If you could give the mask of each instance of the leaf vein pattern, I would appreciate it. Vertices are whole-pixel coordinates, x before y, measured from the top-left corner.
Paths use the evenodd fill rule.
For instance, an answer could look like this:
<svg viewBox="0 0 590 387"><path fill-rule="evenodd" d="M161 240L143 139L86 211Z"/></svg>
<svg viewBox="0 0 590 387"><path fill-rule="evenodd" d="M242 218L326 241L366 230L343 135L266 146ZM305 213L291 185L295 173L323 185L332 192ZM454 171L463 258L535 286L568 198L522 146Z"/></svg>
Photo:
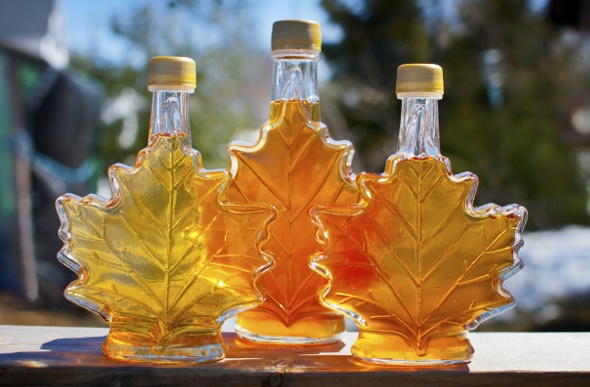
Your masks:
<svg viewBox="0 0 590 387"><path fill-rule="evenodd" d="M467 267L460 277L452 284L444 295L437 304L436 306L426 318L425 321L431 319L433 315L435 315L442 306L442 305L455 290L460 282L462 282L466 275L479 263L480 259L488 253L488 249L490 245L489 243L484 250L479 254L476 257ZM498 235L495 239L496 240L502 236L506 231L504 231Z"/></svg>
<svg viewBox="0 0 590 387"><path fill-rule="evenodd" d="M383 204L386 209L390 212L393 217L401 222L406 230L410 233L411 236L417 243L418 241L417 231L414 228L409 222L404 215L399 212L396 205L391 203L388 199L384 197L382 193L378 190L370 190L375 196L375 198L379 198L381 204Z"/></svg>
<svg viewBox="0 0 590 387"><path fill-rule="evenodd" d="M132 223L127 217L123 211L121 211L119 215L125 222L129 231L130 231L137 240L137 241L141 243L154 259L156 262L161 263L159 259L158 254L151 249L146 243L144 239L135 228ZM160 266L160 269L164 270L164 268Z"/></svg>
<svg viewBox="0 0 590 387"><path fill-rule="evenodd" d="M312 194L308 198L305 204L301 206L295 211L294 215L290 217L290 225L298 218L307 210L309 206L320 193L326 182L330 176L330 172L338 159L333 157L332 163L329 167L325 168L325 174L318 185L315 188ZM311 223L309 222L311 228Z"/></svg>
<svg viewBox="0 0 590 387"><path fill-rule="evenodd" d="M257 172L255 168L252 168L247 159L240 156L237 157L242 161L243 165L247 166L249 169L257 179L260 184L269 190L270 193L282 204L284 208L288 208L288 203L285 202L274 188L266 182L264 178ZM239 184L239 181L235 180L235 182Z"/></svg>
<svg viewBox="0 0 590 387"><path fill-rule="evenodd" d="M193 201L193 204L184 211L178 218L174 223L171 230L175 230L189 214L193 214L195 208L200 207L205 201L209 199L210 195L214 193L219 188L219 184L213 184L211 188L197 199Z"/></svg>
<svg viewBox="0 0 590 387"><path fill-rule="evenodd" d="M402 307L410 317L414 321L414 316L410 313L407 306L398 292L391 284L376 261L375 262L375 258L362 247L355 238L348 237L348 239L362 251L364 256L366 260L370 262L381 279L398 301Z"/></svg>
<svg viewBox="0 0 590 387"><path fill-rule="evenodd" d="M141 200L138 199L129 187L126 178L122 178L123 182L123 187L125 187L126 191L133 200L133 201L137 207L141 212L147 219L154 224L159 224L159 220L153 215L147 209L144 205ZM165 234L160 231L162 230L156 229L156 231L161 237L165 237ZM121 209L120 213L122 214L123 210Z"/></svg>
<svg viewBox="0 0 590 387"><path fill-rule="evenodd" d="M294 314L301 306L307 303L309 299L315 299L315 292L310 296L306 297L296 304L292 304L306 287L313 278L315 278L315 272L310 271L304 281L302 281L303 286L298 286L292 294L288 302L289 306L291 309L290 315Z"/></svg>
<svg viewBox="0 0 590 387"><path fill-rule="evenodd" d="M438 259L435 265L423 276L423 280L426 281L438 270L452 257L455 250L460 247L462 242L467 234L466 232L469 228L469 224L466 224L463 228L458 238L454 240L454 242L448 245L440 259Z"/></svg>
<svg viewBox="0 0 590 387"><path fill-rule="evenodd" d="M376 234L381 240L382 245L388 247L388 251L392 252L396 260L410 278L415 285L418 286L422 283L420 279L414 274L398 252L394 244L392 244L390 240L383 230L377 222L376 218L368 218L369 222L373 224L372 230L376 230ZM379 267L377 260L371 260L373 267Z"/></svg>
<svg viewBox="0 0 590 387"><path fill-rule="evenodd" d="M124 249L119 257L122 264L127 268L128 272L142 287L142 289L153 296L155 301L157 305L161 307L163 306L160 299L156 295L151 288L133 267L129 265L126 259L126 254ZM156 317L161 315L152 309L145 305L146 309L150 310ZM112 246L109 242L107 245Z"/></svg>

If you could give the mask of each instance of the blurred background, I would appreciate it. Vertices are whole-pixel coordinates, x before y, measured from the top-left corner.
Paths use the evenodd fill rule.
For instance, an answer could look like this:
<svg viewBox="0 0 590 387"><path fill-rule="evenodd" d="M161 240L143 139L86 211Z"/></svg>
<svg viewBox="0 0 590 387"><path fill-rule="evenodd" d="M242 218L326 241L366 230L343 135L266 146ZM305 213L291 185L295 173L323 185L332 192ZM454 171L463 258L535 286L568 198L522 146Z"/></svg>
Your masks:
<svg viewBox="0 0 590 387"><path fill-rule="evenodd" d="M191 127L194 147L201 152L205 168L223 168L229 165L224 147L232 140L255 141L268 113L271 84L270 38L273 21L284 19L311 19L321 22L324 46L320 68L322 116L333 138L351 140L356 148L353 170L382 172L386 158L396 150L401 105L394 94L396 67L407 62L434 62L444 68L445 96L440 105L441 152L452 160L453 172L473 171L481 180L475 203L522 204L530 211L521 254L526 268L504 284L517 298L517 307L483 324L478 330L590 331L590 38L590 2L579 0L283 0L170 0L166 1L132 0L0 0L0 324L105 326L99 318L66 301L61 292L77 276L55 259L62 244L57 235L59 221L53 203L63 193L111 195L105 171L115 161L134 165L136 153L147 144L150 98L146 83L147 62L154 55L183 55L197 60L198 87L191 99Z"/></svg>

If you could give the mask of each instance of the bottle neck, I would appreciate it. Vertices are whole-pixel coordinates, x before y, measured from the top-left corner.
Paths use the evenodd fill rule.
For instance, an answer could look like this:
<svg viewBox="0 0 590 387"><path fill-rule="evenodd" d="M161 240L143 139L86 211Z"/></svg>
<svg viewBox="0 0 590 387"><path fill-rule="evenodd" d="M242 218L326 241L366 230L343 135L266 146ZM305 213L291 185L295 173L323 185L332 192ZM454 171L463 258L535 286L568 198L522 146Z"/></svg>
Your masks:
<svg viewBox="0 0 590 387"><path fill-rule="evenodd" d="M190 126L189 103L189 96L190 92L177 90L162 90L156 89L153 93L150 123L150 143L156 135L177 136L181 136L186 138L190 144Z"/></svg>
<svg viewBox="0 0 590 387"><path fill-rule="evenodd" d="M272 96L271 98L273 102L293 100L299 100L307 102L309 104L315 104L319 103L319 97L317 83L317 74L318 64L320 59L319 52L312 50L277 50L272 53L273 65L273 75Z"/></svg>
<svg viewBox="0 0 590 387"><path fill-rule="evenodd" d="M402 101L402 109L399 135L398 152L410 157L418 157L422 158L430 156L436 157L440 155L439 117L438 108L438 97L410 96L399 97Z"/></svg>

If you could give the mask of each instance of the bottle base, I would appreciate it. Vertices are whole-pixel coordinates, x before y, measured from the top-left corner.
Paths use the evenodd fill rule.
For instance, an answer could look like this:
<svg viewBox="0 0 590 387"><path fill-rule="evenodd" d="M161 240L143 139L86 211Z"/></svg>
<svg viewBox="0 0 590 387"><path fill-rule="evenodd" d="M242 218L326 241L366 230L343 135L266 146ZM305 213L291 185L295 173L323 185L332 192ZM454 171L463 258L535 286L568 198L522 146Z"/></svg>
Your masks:
<svg viewBox="0 0 590 387"><path fill-rule="evenodd" d="M384 358L365 358L353 355L353 358L360 361L368 363L383 365L393 366L408 367L436 367L455 366L459 365L468 364L471 360L452 360L434 359L416 360L412 359Z"/></svg>
<svg viewBox="0 0 590 387"><path fill-rule="evenodd" d="M236 334L241 338L245 340L257 343L264 344L287 345L321 345L334 343L340 340L341 334L337 334L329 337L313 337L291 336L277 336L260 334L251 332L237 324L236 323L235 330Z"/></svg>
<svg viewBox="0 0 590 387"><path fill-rule="evenodd" d="M172 342L165 345L159 345L155 343L133 341L127 340L131 337L127 334L122 335L109 333L102 347L105 355L112 359L136 362L171 363L194 363L211 362L221 360L225 357L226 346L221 336L221 332L197 335L193 335L183 338L176 343Z"/></svg>
<svg viewBox="0 0 590 387"><path fill-rule="evenodd" d="M257 309L242 312L238 315L235 330L238 336L243 339L252 342L279 345L317 345L334 343L340 340L341 335L345 330L344 318L340 315L335 313L326 313L310 315L299 319L288 325L285 324L275 316L263 310Z"/></svg>
<svg viewBox="0 0 590 387"><path fill-rule="evenodd" d="M377 364L397 366L420 366L427 367L459 365L469 363L473 354L473 348L470 344L465 331L442 334L431 338L420 347L417 342L413 343L407 342L402 335L394 333L366 331L360 328L358 338L351 349L352 355L355 359L365 362Z"/></svg>

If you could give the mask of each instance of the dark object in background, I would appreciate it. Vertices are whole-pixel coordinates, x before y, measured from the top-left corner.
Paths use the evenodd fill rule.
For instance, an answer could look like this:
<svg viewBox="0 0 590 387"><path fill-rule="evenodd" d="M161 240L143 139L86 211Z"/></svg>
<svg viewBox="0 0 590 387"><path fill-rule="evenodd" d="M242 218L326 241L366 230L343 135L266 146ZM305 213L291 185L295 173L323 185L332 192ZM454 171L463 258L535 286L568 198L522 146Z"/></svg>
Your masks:
<svg viewBox="0 0 590 387"><path fill-rule="evenodd" d="M63 288L76 276L57 262L56 253L62 245L57 235L59 221L54 208L55 198L66 192L84 194L92 189L93 165L92 154L101 98L97 88L65 71L69 58L64 26L64 16L58 0L32 0L0 1L0 97L0 289L21 297L29 302L39 301L49 304L69 305L62 296Z"/></svg>
<svg viewBox="0 0 590 387"><path fill-rule="evenodd" d="M66 73L60 72L55 74L53 85L44 95L38 94L36 98L41 102L37 107L31 105L33 137L34 148L39 152L50 157L64 166L74 169L80 168L86 160L92 150L95 138L94 128L98 119L100 97L95 88Z"/></svg>
<svg viewBox="0 0 590 387"><path fill-rule="evenodd" d="M30 133L33 149L28 156L32 172L33 209L35 252L39 292L41 301L52 305L64 303L63 290L76 276L69 270L56 262L56 253L63 246L57 235L60 223L54 204L57 197L67 192L83 195L87 194L94 172L94 164L90 157L94 148L101 96L94 87L68 74L48 69L27 107Z"/></svg>
<svg viewBox="0 0 590 387"><path fill-rule="evenodd" d="M563 298L556 300L555 304L559 311L556 317L543 324L536 326L532 330L536 332L590 332L590 292L578 294L573 294Z"/></svg>
<svg viewBox="0 0 590 387"><path fill-rule="evenodd" d="M91 156L94 148L98 118L102 97L97 87L66 72L58 71L39 58L0 44L0 71L0 82L8 86L0 96L0 102L5 108L0 111L0 145L2 160L0 168L0 289L19 295L31 302L35 301L50 305L69 305L63 297L63 288L76 277L72 272L57 262L56 255L62 244L57 234L60 224L54 204L57 197L66 192L83 195L92 190L91 186L94 175L94 161Z"/></svg>
<svg viewBox="0 0 590 387"><path fill-rule="evenodd" d="M551 0L548 6L547 15L548 20L553 24L557 26L565 26L572 27L577 29L586 30L590 29L590 2L583 0Z"/></svg>

